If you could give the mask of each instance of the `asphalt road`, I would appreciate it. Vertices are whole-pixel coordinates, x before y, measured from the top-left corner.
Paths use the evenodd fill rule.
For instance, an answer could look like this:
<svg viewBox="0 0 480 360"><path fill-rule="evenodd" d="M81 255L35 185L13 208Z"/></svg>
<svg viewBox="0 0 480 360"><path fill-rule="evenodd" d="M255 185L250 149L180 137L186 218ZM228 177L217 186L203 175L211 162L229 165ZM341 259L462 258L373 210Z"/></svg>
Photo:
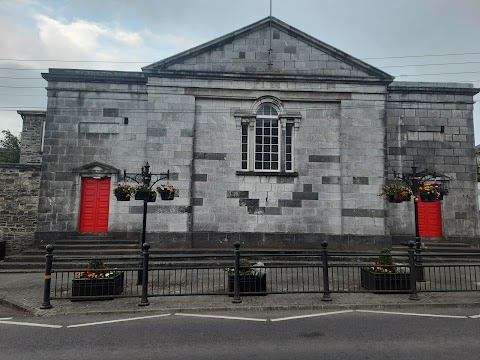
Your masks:
<svg viewBox="0 0 480 360"><path fill-rule="evenodd" d="M148 313L121 315L60 316L40 318L20 316L7 320L0 320L0 358L17 360L24 359L116 359L321 359L437 359L478 359L480 352L478 333L480 326L480 308L385 310L385 313L355 311L331 313L316 311L217 312L197 314L162 314ZM426 314L452 317L433 317L417 316ZM56 327L38 327L30 324ZM404 315L392 313L398 311Z"/></svg>

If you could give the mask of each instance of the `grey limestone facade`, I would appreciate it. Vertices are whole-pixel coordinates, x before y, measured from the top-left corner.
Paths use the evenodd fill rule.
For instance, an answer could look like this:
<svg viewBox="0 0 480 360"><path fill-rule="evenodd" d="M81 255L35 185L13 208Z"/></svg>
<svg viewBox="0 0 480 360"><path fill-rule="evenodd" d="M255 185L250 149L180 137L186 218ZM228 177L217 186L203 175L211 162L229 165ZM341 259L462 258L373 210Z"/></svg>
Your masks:
<svg viewBox="0 0 480 360"><path fill-rule="evenodd" d="M123 171L137 172L148 161L152 172L170 171L169 183L179 189L174 201L157 201L148 205L147 241L158 247L228 247L238 240L251 247L317 247L324 238L335 248L383 247L414 235L412 203L389 204L379 195L384 184L392 180L393 172L406 171L414 165L444 173L452 178L451 193L442 203L444 238L474 239L478 234L475 158L472 117L474 88L467 84L407 83L393 82L393 77L274 18L267 18L237 31L143 68L141 72L122 72L64 69L52 69L42 75L48 82L48 100L43 137L42 172L36 236L39 241L64 237L78 233L82 203L82 178L109 178L112 189L123 180ZM143 204L139 201L117 202L111 190L109 205L108 233L120 237L138 237L141 229Z"/></svg>

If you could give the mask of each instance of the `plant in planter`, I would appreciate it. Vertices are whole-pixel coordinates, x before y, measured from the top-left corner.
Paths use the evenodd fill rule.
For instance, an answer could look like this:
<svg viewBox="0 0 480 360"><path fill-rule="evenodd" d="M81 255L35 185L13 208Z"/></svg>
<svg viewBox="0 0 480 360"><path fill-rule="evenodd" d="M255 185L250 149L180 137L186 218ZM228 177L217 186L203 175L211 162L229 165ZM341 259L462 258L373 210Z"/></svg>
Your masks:
<svg viewBox="0 0 480 360"><path fill-rule="evenodd" d="M162 200L172 200L174 199L176 190L174 186L172 185L159 185L161 186L157 187L157 190L160 195Z"/></svg>
<svg viewBox="0 0 480 360"><path fill-rule="evenodd" d="M114 194L116 197L118 202L119 201L130 201L131 195L134 194L135 190L133 186L125 185L127 184L121 184L123 185L118 184L118 185L114 190Z"/></svg>
<svg viewBox="0 0 480 360"><path fill-rule="evenodd" d="M147 200L147 202L155 202L156 200L157 195L155 191L146 186L138 186L135 190L135 200Z"/></svg>
<svg viewBox="0 0 480 360"><path fill-rule="evenodd" d="M118 295L123 292L124 280L124 273L116 271L110 270L106 264L101 260L90 260L85 271L76 273L75 277L72 281L72 297L86 297L90 296L95 297L106 297L114 295Z"/></svg>
<svg viewBox="0 0 480 360"><path fill-rule="evenodd" d="M250 295L255 295L256 292L259 295L265 295L266 291L266 271L264 263L260 262L253 263L246 259L241 259L240 262L239 276L240 280L240 293L255 293ZM227 268L226 271L227 271L229 280L228 285L228 291L233 294L234 290L234 282L235 268Z"/></svg>
<svg viewBox="0 0 480 360"><path fill-rule="evenodd" d="M387 201L394 203L400 203L404 201L410 201L412 195L412 191L409 187L402 185L392 184L390 185L384 185L382 189L382 194L379 196L384 196Z"/></svg>
<svg viewBox="0 0 480 360"><path fill-rule="evenodd" d="M396 264L390 254L390 249L383 249L378 259L374 260L374 266L365 268L361 268L361 286L370 290L396 290L401 291L410 290L410 278L408 266Z"/></svg>
<svg viewBox="0 0 480 360"><path fill-rule="evenodd" d="M433 202L438 200L440 195L440 194L437 187L432 185L424 185L420 187L419 188L418 195L419 195L423 203L424 202Z"/></svg>

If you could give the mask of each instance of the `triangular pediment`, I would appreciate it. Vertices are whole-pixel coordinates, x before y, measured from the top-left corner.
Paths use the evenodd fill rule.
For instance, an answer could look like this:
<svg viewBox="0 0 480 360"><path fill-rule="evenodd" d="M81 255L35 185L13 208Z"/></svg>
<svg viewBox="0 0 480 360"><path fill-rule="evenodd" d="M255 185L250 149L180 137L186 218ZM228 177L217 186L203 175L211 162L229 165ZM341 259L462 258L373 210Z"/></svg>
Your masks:
<svg viewBox="0 0 480 360"><path fill-rule="evenodd" d="M228 76L235 74L241 75L288 76L345 79L379 80L387 83L393 81L392 76L325 43L273 17L269 17L253 24L181 53L150 65L142 69L147 76L152 76L172 73L177 76L199 74L224 74Z"/></svg>
<svg viewBox="0 0 480 360"><path fill-rule="evenodd" d="M100 175L119 174L120 170L110 165L105 164L97 161L90 163L82 166L71 169L72 173L77 173L85 175L86 174L96 174Z"/></svg>

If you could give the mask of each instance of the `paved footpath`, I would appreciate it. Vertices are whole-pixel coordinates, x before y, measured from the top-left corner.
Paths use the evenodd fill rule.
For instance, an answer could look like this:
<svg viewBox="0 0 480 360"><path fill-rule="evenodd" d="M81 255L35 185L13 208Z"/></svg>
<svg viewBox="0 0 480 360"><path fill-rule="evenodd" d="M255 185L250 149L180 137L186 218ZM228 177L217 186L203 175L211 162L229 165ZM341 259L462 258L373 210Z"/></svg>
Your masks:
<svg viewBox="0 0 480 360"><path fill-rule="evenodd" d="M150 306L144 307L139 307L140 298L121 298L105 301L88 301L52 300L53 309L39 310L43 297L43 273L0 273L0 305L4 305L39 316L47 316L65 314L114 313L142 313L154 311L167 311L171 312L194 311L256 310L293 309L354 309L426 307L480 306L480 291L460 292L419 293L420 301L409 300L408 294L339 293L331 293L332 301L327 303L321 300L323 294L292 294L242 297L242 304L232 304L232 298L224 295L210 296L175 296L149 297Z"/></svg>

